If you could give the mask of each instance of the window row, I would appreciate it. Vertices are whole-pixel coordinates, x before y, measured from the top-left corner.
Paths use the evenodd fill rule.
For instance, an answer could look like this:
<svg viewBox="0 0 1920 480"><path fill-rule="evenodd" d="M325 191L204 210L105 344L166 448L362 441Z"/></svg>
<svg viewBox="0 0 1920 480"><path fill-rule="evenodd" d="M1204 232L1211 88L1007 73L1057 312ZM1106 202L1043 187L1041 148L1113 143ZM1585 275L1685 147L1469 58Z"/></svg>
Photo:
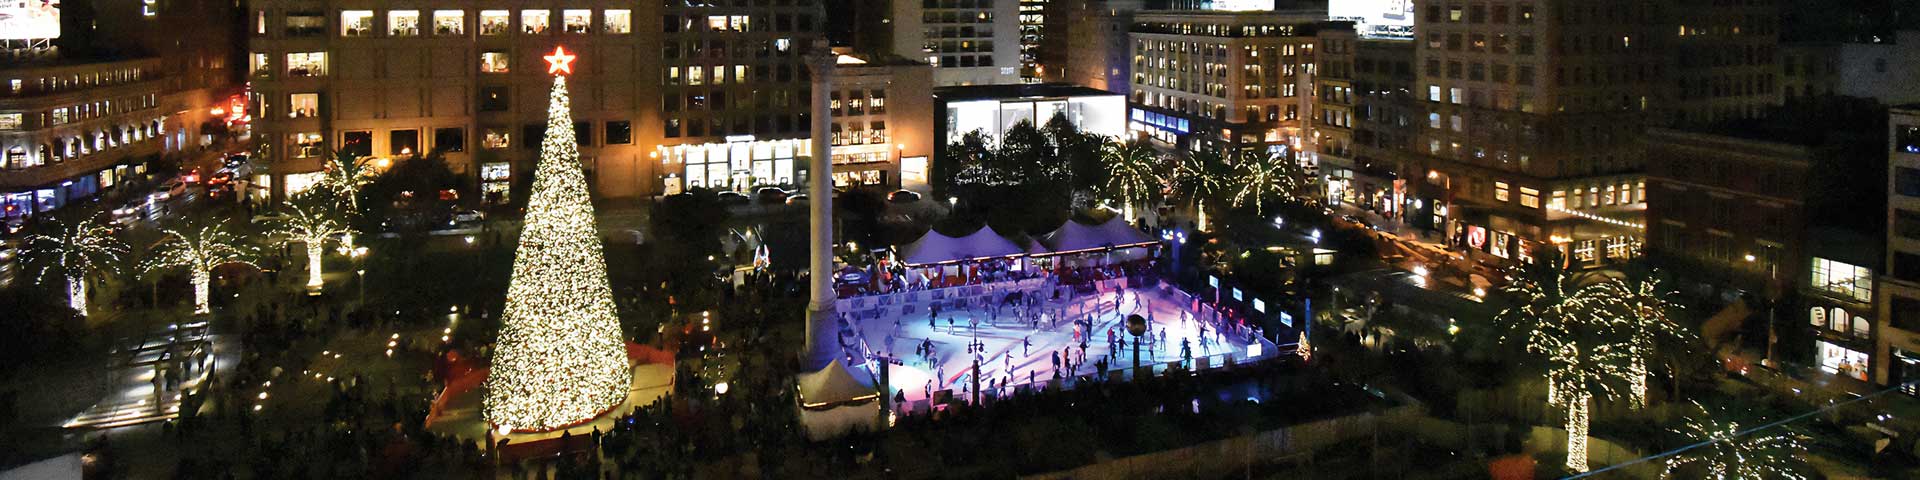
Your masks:
<svg viewBox="0 0 1920 480"><path fill-rule="evenodd" d="M466 129L459 127L428 128L432 133L430 149L422 149L421 129L394 129L387 132L388 140L383 155L405 157L432 151L445 152L466 152ZM524 124L517 139L510 127L484 127L477 147L485 149L507 149L517 142L525 149L538 149L545 138L545 124ZM580 146L633 144L632 127L630 120L600 122L603 142L595 143L596 122L574 122L575 141ZM290 154L293 158L315 158L327 155L322 134L316 132L294 134L289 138ZM341 138L341 151L358 156L374 156L372 130L344 131Z"/></svg>
<svg viewBox="0 0 1920 480"><path fill-rule="evenodd" d="M1530 3L1520 3L1516 5L1501 3L1491 5L1479 4L1469 6L1463 5L1442 5L1436 2L1427 5L1425 20L1429 22L1465 23L1480 24L1484 23L1501 24L1515 24L1524 25L1533 23L1535 16L1535 7Z"/></svg>
<svg viewBox="0 0 1920 480"><path fill-rule="evenodd" d="M44 76L32 78L9 78L6 82L6 94L11 96L48 93L78 88L113 85L136 82L144 79L145 71L140 67L127 67L112 70L70 74Z"/></svg>
<svg viewBox="0 0 1920 480"><path fill-rule="evenodd" d="M103 130L95 130L75 135L52 139L36 148L30 145L11 145L6 148L5 157L0 163L0 169L22 169L54 164L96 153L104 153L123 146L131 146L144 141L159 138L166 133L162 121L155 119L135 124L110 126Z"/></svg>
<svg viewBox="0 0 1920 480"><path fill-rule="evenodd" d="M694 118L668 117L663 126L663 133L666 138L696 137L721 137L731 135L767 135L806 134L810 129L809 114L780 114L736 115L707 118Z"/></svg>

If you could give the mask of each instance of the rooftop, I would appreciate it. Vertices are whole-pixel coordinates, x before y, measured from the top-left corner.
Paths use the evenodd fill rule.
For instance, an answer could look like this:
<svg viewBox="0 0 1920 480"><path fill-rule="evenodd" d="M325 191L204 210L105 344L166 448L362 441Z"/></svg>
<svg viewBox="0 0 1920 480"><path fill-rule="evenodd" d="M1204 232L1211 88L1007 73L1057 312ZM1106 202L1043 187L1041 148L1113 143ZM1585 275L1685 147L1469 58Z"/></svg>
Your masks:
<svg viewBox="0 0 1920 480"><path fill-rule="evenodd" d="M934 97L946 101L992 99L1043 98L1106 96L1118 96L1118 93L1076 85L1055 83L1041 84L1011 84L939 87L934 90Z"/></svg>

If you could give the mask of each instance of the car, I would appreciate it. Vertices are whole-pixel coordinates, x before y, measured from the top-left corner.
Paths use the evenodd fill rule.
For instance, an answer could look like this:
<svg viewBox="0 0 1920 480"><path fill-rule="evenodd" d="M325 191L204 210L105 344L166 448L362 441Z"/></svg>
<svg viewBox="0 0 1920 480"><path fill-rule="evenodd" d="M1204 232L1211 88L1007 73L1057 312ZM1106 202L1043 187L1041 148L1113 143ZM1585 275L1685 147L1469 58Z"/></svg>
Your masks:
<svg viewBox="0 0 1920 480"><path fill-rule="evenodd" d="M775 187L764 187L757 190L755 196L761 203L769 203L767 204L781 203L791 196L791 193L783 189Z"/></svg>
<svg viewBox="0 0 1920 480"><path fill-rule="evenodd" d="M791 205L809 204L809 196L805 194L798 194L788 197L786 200L786 204Z"/></svg>
<svg viewBox="0 0 1920 480"><path fill-rule="evenodd" d="M724 205L741 205L750 203L751 199L746 195L742 193L733 191L723 191L716 194L717 200Z"/></svg>
<svg viewBox="0 0 1920 480"><path fill-rule="evenodd" d="M476 210L464 210L455 212L452 217L454 222L459 223L469 223L482 221L486 218L484 213Z"/></svg>
<svg viewBox="0 0 1920 480"><path fill-rule="evenodd" d="M162 200L182 195L186 193L186 182L180 178L176 177L160 184L154 191L158 194L166 194Z"/></svg>
<svg viewBox="0 0 1920 480"><path fill-rule="evenodd" d="M904 189L892 192L888 196L889 201L896 203L909 203L919 201L923 196L919 193Z"/></svg>

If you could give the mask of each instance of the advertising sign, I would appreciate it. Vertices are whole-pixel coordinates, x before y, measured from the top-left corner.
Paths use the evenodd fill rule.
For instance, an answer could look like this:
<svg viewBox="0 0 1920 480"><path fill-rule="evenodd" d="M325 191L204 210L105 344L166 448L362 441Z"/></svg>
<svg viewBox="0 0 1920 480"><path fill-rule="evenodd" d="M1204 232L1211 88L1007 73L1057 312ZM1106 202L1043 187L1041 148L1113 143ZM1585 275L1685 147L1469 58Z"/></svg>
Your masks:
<svg viewBox="0 0 1920 480"><path fill-rule="evenodd" d="M1466 232L1467 242L1470 247L1477 250L1484 249L1487 238L1486 230L1478 226L1466 226Z"/></svg>
<svg viewBox="0 0 1920 480"><path fill-rule="evenodd" d="M1413 0L1342 0L1328 3L1330 20L1354 22L1359 35L1364 38L1380 38L1409 39L1413 38L1415 7Z"/></svg>
<svg viewBox="0 0 1920 480"><path fill-rule="evenodd" d="M59 0L0 0L0 40L54 39L60 36Z"/></svg>

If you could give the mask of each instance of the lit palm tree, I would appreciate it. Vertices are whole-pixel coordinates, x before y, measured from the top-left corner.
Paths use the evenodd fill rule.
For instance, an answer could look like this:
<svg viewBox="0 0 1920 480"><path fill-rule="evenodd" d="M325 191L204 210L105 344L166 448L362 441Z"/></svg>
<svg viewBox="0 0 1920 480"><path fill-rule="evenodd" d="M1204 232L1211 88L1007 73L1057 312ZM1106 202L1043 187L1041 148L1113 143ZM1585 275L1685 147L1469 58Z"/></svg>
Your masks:
<svg viewBox="0 0 1920 480"><path fill-rule="evenodd" d="M168 229L165 238L157 248L155 254L146 265L146 271L156 271L180 267L187 267L194 290L195 314L210 314L210 292L211 270L229 264L242 264L253 266L258 254L254 247L245 243L218 224L198 228Z"/></svg>
<svg viewBox="0 0 1920 480"><path fill-rule="evenodd" d="M1108 144L1102 158L1108 169L1107 191L1117 196L1122 203L1125 217L1130 220L1134 218L1135 206L1146 207L1156 200L1164 185L1163 164L1158 154L1146 142L1133 141L1119 144Z"/></svg>
<svg viewBox="0 0 1920 480"><path fill-rule="evenodd" d="M1527 353L1538 356L1546 363L1547 402L1549 406L1566 408L1567 468L1578 473L1588 469L1586 450L1590 402L1618 398L1627 380L1631 355L1618 339L1623 333L1619 324L1620 300L1604 287L1596 285L1581 286L1571 273L1562 268L1555 254L1548 253L1524 269L1508 292L1521 298L1519 304L1500 313L1494 319L1506 329L1500 339L1502 343L1522 342Z"/></svg>
<svg viewBox="0 0 1920 480"><path fill-rule="evenodd" d="M322 176L321 183L327 193L333 196L334 200L357 212L359 207L358 200L359 191L366 185L371 183L376 174L374 167L368 158L354 155L345 151L336 151L332 159L328 161Z"/></svg>
<svg viewBox="0 0 1920 480"><path fill-rule="evenodd" d="M113 230L96 216L76 220L68 223L53 222L50 234L34 234L25 238L25 252L33 263L39 264L37 279L43 282L55 277L64 280L70 307L84 317L88 314L88 278L103 272L112 271L128 248L113 235Z"/></svg>
<svg viewBox="0 0 1920 480"><path fill-rule="evenodd" d="M1279 198L1285 201L1303 201L1309 198L1304 194L1309 176L1297 162L1277 156L1254 153L1243 153L1233 167L1238 189L1232 200L1232 206L1239 207L1251 201L1258 215L1264 215L1264 206L1268 198Z"/></svg>
<svg viewBox="0 0 1920 480"><path fill-rule="evenodd" d="M1630 356L1630 363L1628 368L1630 401L1635 408L1645 407L1648 400L1648 358L1653 356L1657 346L1663 343L1673 344L1682 342L1691 337L1691 332L1671 320L1668 312L1683 308L1674 302L1654 272L1644 279L1630 282L1616 279L1601 284L1602 294L1618 299L1621 315L1619 326L1626 331L1625 347Z"/></svg>
<svg viewBox="0 0 1920 480"><path fill-rule="evenodd" d="M1198 228L1203 231L1210 230L1206 207L1208 203L1223 196L1228 188L1233 172L1216 150L1204 150L1197 152L1192 152L1182 157L1175 166L1168 182L1175 193L1176 197L1183 198L1195 209L1198 219Z"/></svg>
<svg viewBox="0 0 1920 480"><path fill-rule="evenodd" d="M306 286L316 292L322 288L322 263L325 244L336 236L348 235L352 232L335 218L318 209L308 209L296 203L288 205L285 218L279 221L275 233L286 237L282 242L286 244L303 243L306 251L308 264L308 280Z"/></svg>
<svg viewBox="0 0 1920 480"><path fill-rule="evenodd" d="M1716 413L1695 402L1694 406L1700 411L1699 415L1691 417L1678 428L1675 433L1710 442L1679 454L1669 461L1662 477L1671 478L1683 468L1701 475L1692 478L1750 480L1803 480L1809 477L1802 473L1807 464L1801 456L1806 449L1792 436L1773 434L1758 434L1742 439L1741 424L1736 421L1723 421L1714 417L1726 417L1726 411Z"/></svg>

